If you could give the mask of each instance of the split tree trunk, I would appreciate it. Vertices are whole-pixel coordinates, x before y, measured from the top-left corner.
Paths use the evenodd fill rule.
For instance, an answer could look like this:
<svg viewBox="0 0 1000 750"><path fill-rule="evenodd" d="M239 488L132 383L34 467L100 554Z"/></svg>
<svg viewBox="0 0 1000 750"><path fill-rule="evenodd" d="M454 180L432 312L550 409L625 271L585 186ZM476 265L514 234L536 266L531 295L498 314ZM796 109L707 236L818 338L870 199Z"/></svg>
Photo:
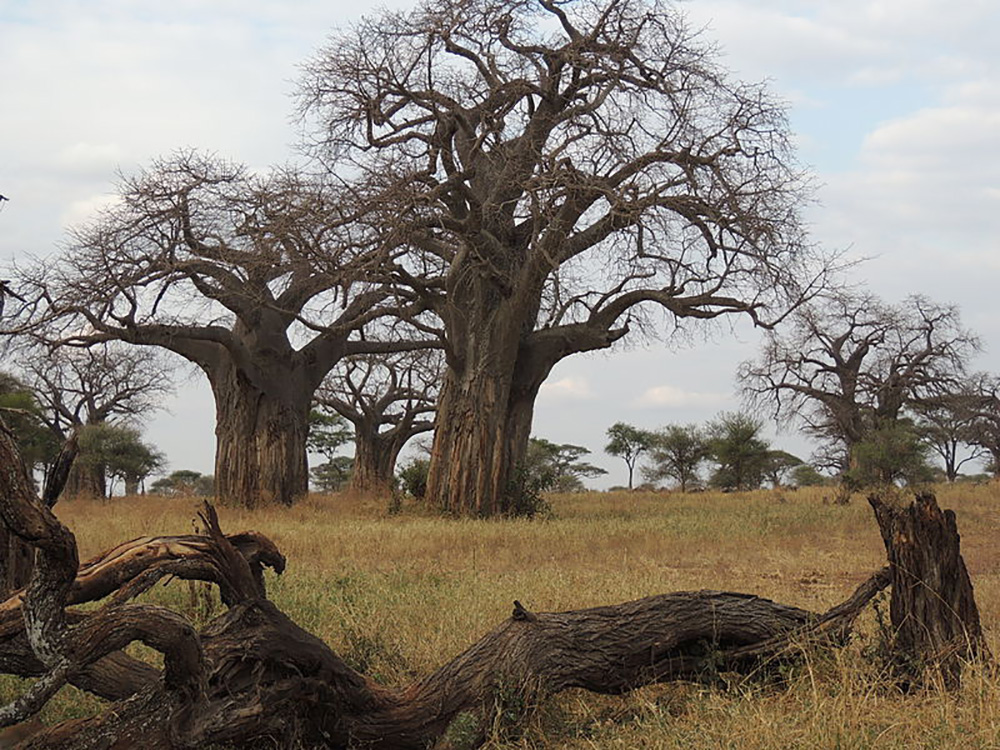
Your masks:
<svg viewBox="0 0 1000 750"><path fill-rule="evenodd" d="M940 509L932 493L919 493L914 501L904 506L890 497L874 493L869 498L887 551L892 577L890 619L893 631L892 649L898 671L905 680L919 680L926 667L938 669L948 685L957 685L963 663L985 653L986 649L970 578L960 551L960 541L954 511Z"/></svg>
<svg viewBox="0 0 1000 750"><path fill-rule="evenodd" d="M215 477L216 498L222 503L252 508L271 503L290 505L308 493L308 470L306 441L308 430L308 407L312 392L305 388L297 388L291 371L283 382L273 382L266 388L252 382L233 365L220 365L210 375L217 411Z"/></svg>

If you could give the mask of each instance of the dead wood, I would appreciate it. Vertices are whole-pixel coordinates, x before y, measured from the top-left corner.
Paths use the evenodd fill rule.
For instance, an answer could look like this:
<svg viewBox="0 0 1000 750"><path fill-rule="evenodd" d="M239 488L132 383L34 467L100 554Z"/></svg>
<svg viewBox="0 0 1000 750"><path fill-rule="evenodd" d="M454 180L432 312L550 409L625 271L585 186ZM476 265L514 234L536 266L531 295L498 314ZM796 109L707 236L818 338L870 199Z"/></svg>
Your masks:
<svg viewBox="0 0 1000 750"><path fill-rule="evenodd" d="M892 580L890 611L892 638L890 649L897 670L904 681L920 680L926 666L938 669L948 685L956 685L964 662L987 653L971 581L960 551L960 541L954 511L940 509L932 492L918 493L911 503L903 505L887 494L871 494L868 499L874 511L887 552Z"/></svg>

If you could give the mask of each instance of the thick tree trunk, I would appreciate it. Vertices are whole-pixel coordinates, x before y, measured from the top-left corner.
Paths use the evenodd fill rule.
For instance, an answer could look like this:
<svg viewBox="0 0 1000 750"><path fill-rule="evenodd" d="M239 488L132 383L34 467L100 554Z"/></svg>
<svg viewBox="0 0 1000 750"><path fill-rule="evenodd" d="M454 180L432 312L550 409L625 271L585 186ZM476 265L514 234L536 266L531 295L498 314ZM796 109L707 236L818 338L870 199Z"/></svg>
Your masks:
<svg viewBox="0 0 1000 750"><path fill-rule="evenodd" d="M356 426L355 435L355 454L349 490L359 495L387 497L392 493L394 471L397 458L402 446L398 445L398 441L391 437L387 438L378 434L376 430L366 430Z"/></svg>
<svg viewBox="0 0 1000 750"><path fill-rule="evenodd" d="M511 432L512 426L508 411L509 405L510 373L478 373L465 377L449 371L440 398L428 480L427 497L448 512L459 515L497 516L505 511L505 497L513 466L510 450L513 443Z"/></svg>
<svg viewBox="0 0 1000 750"><path fill-rule="evenodd" d="M611 345L611 340L577 348L570 347L564 340L535 342L523 334L527 318L531 320L531 305L507 304L507 317L496 314L482 330L469 323L467 332L477 346L466 346L464 358L450 362L439 400L428 481L428 496L447 511L456 514L495 516L516 511L513 484L514 472L524 459L531 432L534 407L540 387L560 359L574 352Z"/></svg>
<svg viewBox="0 0 1000 750"><path fill-rule="evenodd" d="M89 466L83 463L76 463L72 468L63 494L69 498L104 498L107 494L107 479L102 466Z"/></svg>
<svg viewBox="0 0 1000 750"><path fill-rule="evenodd" d="M920 493L909 505L903 506L894 499L876 494L869 496L886 548L892 576L892 592L890 618L893 634L892 649L897 668L905 680L919 680L926 666L939 669L947 684L956 685L964 662L984 653L986 649L970 578L960 552L960 539L953 510L940 510L932 493Z"/></svg>
<svg viewBox="0 0 1000 750"><path fill-rule="evenodd" d="M4 599L12 592L24 587L30 578L33 565L34 551L32 547L15 534L10 531L6 525L0 524L0 599ZM30 477L30 472L23 463L13 434L0 416L0 472L5 473L0 485L0 491L18 491L23 492L34 491L26 483Z"/></svg>
<svg viewBox="0 0 1000 750"><path fill-rule="evenodd" d="M312 392L294 385L293 373L287 373L286 381L273 383L273 387L265 389L250 382L245 375L234 366L219 366L209 374L217 408L215 479L216 496L221 503L252 508L271 503L290 505L308 493L308 471L306 441L308 430L308 407Z"/></svg>

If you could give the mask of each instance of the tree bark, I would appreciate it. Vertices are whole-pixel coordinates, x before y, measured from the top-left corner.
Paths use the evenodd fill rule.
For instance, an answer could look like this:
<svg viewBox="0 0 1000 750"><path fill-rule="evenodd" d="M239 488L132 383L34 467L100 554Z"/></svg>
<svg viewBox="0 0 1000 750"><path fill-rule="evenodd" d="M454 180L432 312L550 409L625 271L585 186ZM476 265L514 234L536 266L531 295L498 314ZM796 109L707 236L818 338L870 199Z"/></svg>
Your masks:
<svg viewBox="0 0 1000 750"><path fill-rule="evenodd" d="M893 634L891 648L897 670L905 681L919 681L926 667L938 669L948 685L957 685L964 662L987 653L970 578L960 551L960 541L954 511L940 509L933 493L918 493L913 502L905 506L884 495L872 494L868 499L874 511L887 552L892 576L890 619Z"/></svg>
<svg viewBox="0 0 1000 750"><path fill-rule="evenodd" d="M450 513L490 517L512 512L512 474L525 457L532 426L534 405L541 386L557 362L572 354L609 347L628 330L580 324L563 330L549 329L533 330L538 300L532 297L530 291L513 294L489 315L481 311L449 329L463 345L448 357L448 367L439 402L428 480L427 496Z"/></svg>
<svg viewBox="0 0 1000 750"><path fill-rule="evenodd" d="M312 391L304 387L296 388L296 373L289 369L283 382L252 383L244 372L228 361L213 368L209 373L217 409L215 478L216 496L221 503L252 508L271 503L290 505L308 493L308 471L306 441L308 430L308 409Z"/></svg>
<svg viewBox="0 0 1000 750"><path fill-rule="evenodd" d="M88 466L78 462L72 468L64 492L66 497L75 498L103 499L107 494L107 480L102 466Z"/></svg>
<svg viewBox="0 0 1000 750"><path fill-rule="evenodd" d="M33 564L34 550L30 545L8 529L6 525L0 524L0 598L6 598L12 592L24 587L30 578ZM14 436L0 416L0 471L5 475L0 485L0 491L34 492L33 487L25 483L31 478L28 467L24 465Z"/></svg>
<svg viewBox="0 0 1000 750"><path fill-rule="evenodd" d="M349 489L354 493L366 496L389 496L392 490L394 470L399 453L402 447L395 436L383 436L378 433L378 428L355 422L355 454Z"/></svg>

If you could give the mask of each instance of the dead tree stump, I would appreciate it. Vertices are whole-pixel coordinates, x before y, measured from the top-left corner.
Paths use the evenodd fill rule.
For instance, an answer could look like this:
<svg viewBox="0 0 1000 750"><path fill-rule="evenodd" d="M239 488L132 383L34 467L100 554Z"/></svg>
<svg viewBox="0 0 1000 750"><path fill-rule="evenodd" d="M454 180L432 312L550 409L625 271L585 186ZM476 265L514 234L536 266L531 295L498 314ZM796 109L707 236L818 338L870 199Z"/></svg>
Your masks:
<svg viewBox="0 0 1000 750"><path fill-rule="evenodd" d="M881 494L870 495L868 499L874 511L886 549L892 577L890 620L893 632L890 648L897 669L906 684L921 681L928 667L939 670L947 685L956 686L964 662L987 653L970 578L960 551L960 540L954 511L940 509L933 493L917 493L913 502L905 506Z"/></svg>

